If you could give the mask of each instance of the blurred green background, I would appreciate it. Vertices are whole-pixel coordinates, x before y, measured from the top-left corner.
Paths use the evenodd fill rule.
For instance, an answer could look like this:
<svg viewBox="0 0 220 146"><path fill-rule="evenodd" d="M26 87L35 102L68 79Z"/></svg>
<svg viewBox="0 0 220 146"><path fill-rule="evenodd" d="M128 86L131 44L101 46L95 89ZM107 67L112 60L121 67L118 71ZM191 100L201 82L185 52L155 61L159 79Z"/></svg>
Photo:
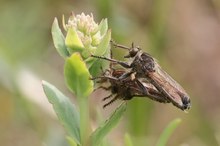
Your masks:
<svg viewBox="0 0 220 146"><path fill-rule="evenodd" d="M220 97L220 38L220 0L214 0L135 0L74 0L63 1L41 0L35 1L23 0L11 1L1 0L0 3L0 145L5 146L46 146L66 146L65 133L62 127L57 120L55 115L43 92L41 85L41 80L47 80L55 85L75 102L73 95L66 89L63 77L63 66L64 62L55 49L52 42L50 30L54 17L58 18L61 23L62 13L68 18L72 10L76 14L83 12L87 14L93 13L95 19L98 23L103 18L108 18L109 26L112 30L114 40L120 43L128 46L133 42L154 56L165 70L173 76L187 91L191 97L192 103L192 108L187 115L170 104L161 104L145 99L134 99L129 102L126 114L123 118L118 127L114 129L108 137L110 145L122 146L125 132L130 134L136 145L154 145L165 126L172 120L176 118L181 118L182 122L170 138L168 144L170 146L215 146L220 145ZM95 128L97 125L96 118L99 117L97 110L102 114L104 120L113 111L117 103L103 111L101 99L108 93L101 91L97 91L91 95L90 101L91 105L91 123ZM116 59L122 57L124 52L114 48L113 53Z"/></svg>

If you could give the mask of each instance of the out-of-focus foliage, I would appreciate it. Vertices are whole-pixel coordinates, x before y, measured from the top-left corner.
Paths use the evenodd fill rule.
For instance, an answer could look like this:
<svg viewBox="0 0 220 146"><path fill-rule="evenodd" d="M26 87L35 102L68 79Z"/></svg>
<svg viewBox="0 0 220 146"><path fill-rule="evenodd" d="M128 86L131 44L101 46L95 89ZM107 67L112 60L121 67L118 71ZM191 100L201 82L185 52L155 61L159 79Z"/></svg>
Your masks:
<svg viewBox="0 0 220 146"><path fill-rule="evenodd" d="M169 138L178 125L181 123L181 119L176 119L171 122L169 124L164 130L161 134L156 145L157 146L165 146Z"/></svg>
<svg viewBox="0 0 220 146"><path fill-rule="evenodd" d="M44 49L48 47L48 42L50 39L47 27L48 23L52 23L49 20L49 14L45 13L46 9L46 2L42 1L35 1L31 2L25 1L1 1L0 10L1 8L0 19L1 17L0 26L1 26L0 31L1 32L0 39L0 50L1 58L8 59L6 60L13 64L18 64L22 62L27 62L31 60L34 61L39 57Z"/></svg>
<svg viewBox="0 0 220 146"><path fill-rule="evenodd" d="M67 145L64 135L64 131L52 114L46 111L50 106L46 101L38 100L43 96L41 86L38 82L32 82L31 77L35 77L38 81L42 79L55 83L63 91L72 98L74 103L75 98L65 88L63 80L63 61L57 54L53 45L50 32L54 17L58 17L59 22L62 18L62 14L69 15L73 10L76 14L83 12L90 14L91 11L97 21L108 17L109 26L112 30L112 34L115 41L126 45L130 45L132 41L156 57L165 70L184 86L191 97L192 101L192 109L186 114L172 106L157 103L144 99L134 99L128 103L126 114L120 126L115 129L109 137L109 145L122 145L124 137L124 133L128 132L133 145L154 145L158 139L161 132L169 122L178 117L183 120L172 136L168 139L168 145L218 146L220 139L219 114L220 110L219 105L220 100L219 96L220 80L219 81L220 51L219 46L220 30L219 19L220 21L219 0L166 1L160 0L148 1L150 0L123 0L119 1L105 0L58 1L46 0L30 1L26 0L10 1L2 0L0 3L0 128L1 132L0 137L0 144L6 146L18 145L16 146L43 145L54 146ZM110 113L112 108L101 110L101 98L108 94L101 91L96 91L90 101L91 119L95 119L96 115L94 111L98 108L103 112L103 116ZM113 48L113 54L115 58L121 58L125 52Z"/></svg>
<svg viewBox="0 0 220 146"><path fill-rule="evenodd" d="M98 145L102 142L103 138L107 135L118 122L125 111L126 109L126 104L124 103L120 105L114 112L109 119L102 124L93 132L91 136L92 144L94 146Z"/></svg>
<svg viewBox="0 0 220 146"><path fill-rule="evenodd" d="M80 126L79 115L77 110L74 105L70 102L69 98L64 95L55 87L49 83L45 81L43 81L42 84L43 84L43 88L45 93L48 98L49 102L53 105L55 111L60 121L63 125L64 127L67 131L70 136L74 139L77 144L81 144L80 131Z"/></svg>

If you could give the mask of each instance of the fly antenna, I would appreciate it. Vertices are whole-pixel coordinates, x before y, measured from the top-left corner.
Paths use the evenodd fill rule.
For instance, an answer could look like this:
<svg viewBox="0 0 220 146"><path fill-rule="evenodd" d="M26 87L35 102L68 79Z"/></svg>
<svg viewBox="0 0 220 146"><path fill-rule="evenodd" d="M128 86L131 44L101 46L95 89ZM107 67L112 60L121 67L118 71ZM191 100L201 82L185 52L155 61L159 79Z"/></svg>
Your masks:
<svg viewBox="0 0 220 146"><path fill-rule="evenodd" d="M130 50L130 48L126 46L122 45L116 43L116 42L112 40L110 41L114 47L117 47L123 49Z"/></svg>

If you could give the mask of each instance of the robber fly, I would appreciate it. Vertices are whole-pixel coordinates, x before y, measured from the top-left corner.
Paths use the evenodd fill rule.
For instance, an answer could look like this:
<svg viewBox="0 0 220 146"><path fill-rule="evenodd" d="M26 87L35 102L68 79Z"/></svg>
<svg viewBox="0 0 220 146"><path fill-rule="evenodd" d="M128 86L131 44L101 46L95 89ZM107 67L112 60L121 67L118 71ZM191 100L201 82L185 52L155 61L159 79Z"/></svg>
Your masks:
<svg viewBox="0 0 220 146"><path fill-rule="evenodd" d="M155 86L158 91L162 93L165 100L169 101L175 106L184 111L190 109L191 106L189 97L185 90L173 79L165 72L151 55L147 53L142 51L138 46L135 47L133 43L131 47L130 48L125 46L116 44L117 43L112 42L115 47L122 48L128 50L129 54L123 57L128 58L132 58L132 61L129 65L129 63L113 59L100 56L96 56L92 55L92 57L103 59L116 63L120 64L122 67L131 69L130 71L122 75L120 78L121 79L131 75L131 74L135 73L135 76L137 79L142 78L146 79L150 83Z"/></svg>
<svg viewBox="0 0 220 146"><path fill-rule="evenodd" d="M101 83L109 82L111 84L107 87L103 86L98 87L106 90L110 90L111 92L111 94L103 99L103 101L105 101L111 98L112 98L110 101L105 104L104 104L103 108L111 104L118 99L125 100L130 100L134 97L147 97L153 100L163 103L167 103L170 102L166 100L163 96L152 84L148 83L143 83L136 79L135 78L133 74L129 75L131 76L124 77L123 79L119 78L125 74L125 72L124 70L114 69L109 69L111 70L106 70L101 76L92 78L92 80L95 80L100 79L100 80L96 82Z"/></svg>

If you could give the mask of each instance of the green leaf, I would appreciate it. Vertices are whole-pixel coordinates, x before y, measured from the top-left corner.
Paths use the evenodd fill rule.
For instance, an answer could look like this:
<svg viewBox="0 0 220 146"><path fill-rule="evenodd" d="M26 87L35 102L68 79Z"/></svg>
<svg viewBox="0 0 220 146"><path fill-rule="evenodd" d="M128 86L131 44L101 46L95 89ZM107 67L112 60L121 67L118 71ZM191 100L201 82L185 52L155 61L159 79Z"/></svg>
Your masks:
<svg viewBox="0 0 220 146"><path fill-rule="evenodd" d="M169 138L178 125L181 123L181 119L178 118L174 120L169 123L169 124L165 129L160 136L160 137L156 145L157 146L165 146Z"/></svg>
<svg viewBox="0 0 220 146"><path fill-rule="evenodd" d="M90 74L94 77L96 77L102 73L102 68L104 70L108 68L109 68L109 63L111 62L108 61L95 58L94 59L89 69ZM111 55L106 56L108 55L102 55L108 57Z"/></svg>
<svg viewBox="0 0 220 146"><path fill-rule="evenodd" d="M61 30L59 27L58 23L57 18L55 18L53 23L52 25L52 29L51 31L54 44L55 47L59 54L64 58L65 58L69 56L69 51L68 53L67 48L65 44L65 40Z"/></svg>
<svg viewBox="0 0 220 146"><path fill-rule="evenodd" d="M72 138L68 136L66 138L70 146L77 146L77 145L73 138Z"/></svg>
<svg viewBox="0 0 220 146"><path fill-rule="evenodd" d="M103 38L102 40L95 51L94 55L98 56L102 56L103 55L107 52L109 52L110 48L111 33L110 29Z"/></svg>
<svg viewBox="0 0 220 146"><path fill-rule="evenodd" d="M108 28L108 24L107 19L104 19L104 21L103 19L99 25L99 29L98 29L100 32L101 36L105 34L107 32Z"/></svg>
<svg viewBox="0 0 220 146"><path fill-rule="evenodd" d="M73 138L76 143L80 145L81 143L80 132L79 128L80 130L79 114L75 107L71 102L68 97L67 97L56 88L56 87L45 81L42 81L43 88L46 95L49 101L53 106L54 110L56 113L60 122L62 123L65 129L70 136L72 138Z"/></svg>
<svg viewBox="0 0 220 146"><path fill-rule="evenodd" d="M92 62L90 67L89 70L90 74L94 77L98 76L98 74L99 76L101 72L101 68L103 68L103 65L102 64L107 61L103 60L105 61L99 59L93 58L93 62Z"/></svg>
<svg viewBox="0 0 220 146"><path fill-rule="evenodd" d="M71 54L75 52L81 52L84 48L84 46L77 33L75 29L71 27L71 28L68 29L66 38L65 43L68 48L69 53Z"/></svg>
<svg viewBox="0 0 220 146"><path fill-rule="evenodd" d="M125 146L133 146L132 139L131 141L131 137L127 132L124 137Z"/></svg>
<svg viewBox="0 0 220 146"><path fill-rule="evenodd" d="M105 69L105 68L109 66L109 61L104 60L90 57L85 60L86 63L88 68L89 68L90 73L93 77L99 75L101 71L101 68ZM99 56L111 57L110 56L110 43L111 35L111 31L108 31L97 48L94 53L94 55Z"/></svg>
<svg viewBox="0 0 220 146"><path fill-rule="evenodd" d="M66 16L62 15L62 24L65 31L67 31L67 28L65 22L65 17Z"/></svg>
<svg viewBox="0 0 220 146"><path fill-rule="evenodd" d="M86 97L90 95L93 90L93 81L90 80L90 74L86 66L79 53L74 53L66 60L64 70L65 79L68 86L71 91L74 92L77 97Z"/></svg>
<svg viewBox="0 0 220 146"><path fill-rule="evenodd" d="M104 122L106 123L104 123L92 133L91 137L92 145L94 146L98 146L105 136L110 132L112 128L114 128L119 121L126 109L126 103L124 103L120 105L114 112L107 121Z"/></svg>

